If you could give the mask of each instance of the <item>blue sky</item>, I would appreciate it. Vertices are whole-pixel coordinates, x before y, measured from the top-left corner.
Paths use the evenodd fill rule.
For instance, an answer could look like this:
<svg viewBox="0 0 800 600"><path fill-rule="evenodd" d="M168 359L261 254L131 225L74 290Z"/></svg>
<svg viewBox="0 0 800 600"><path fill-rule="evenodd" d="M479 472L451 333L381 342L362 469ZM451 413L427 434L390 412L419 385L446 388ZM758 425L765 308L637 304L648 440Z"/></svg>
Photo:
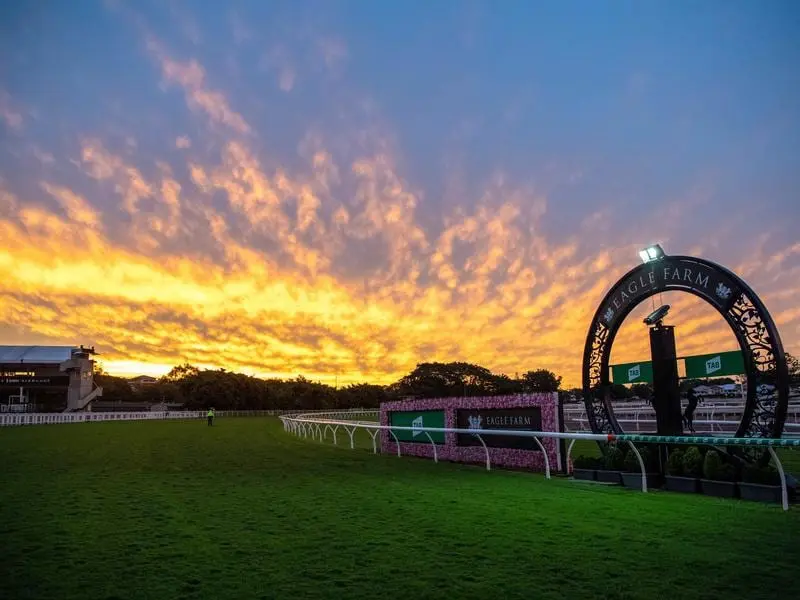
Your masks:
<svg viewBox="0 0 800 600"><path fill-rule="evenodd" d="M230 274L242 263L227 256L216 222L272 269L276 278L299 278L314 290L324 273L353 301L416 315L420 323L433 294L437 309L474 320L473 336L483 335L487 323L524 321L534 333L554 326L553 318L586 310L598 299L597 280L628 268L638 246L660 240L672 253L698 253L741 271L773 305L789 348L798 349L800 317L784 286L800 272L800 148L800 7L794 2L230 2L109 2L32 2L1 8L0 54L7 58L0 72L0 184L13 201L0 205L18 252L37 241L24 208L46 211L69 222L68 189L96 216L96 249L163 263L204 260ZM308 362L258 352L238 366L256 371L286 372L341 359L354 379L400 372L416 360L453 355L513 371L512 359L492 359L500 352L515 352L521 368L533 360L572 371L578 327L570 343L547 348L490 339L475 349L457 343L457 329L428 340L381 324L341 323L344 328L380 329L380 348L352 350L353 340L318 318L308 318L323 334L299 345ZM291 346L299 329L263 330L254 312L199 314L197 307L176 307L167 295L148 305L110 290L97 293L97 302L128 304L133 316L112 336L99 325L80 334L96 339L117 362L166 364L175 357L211 362L212 354L192 354L192 343L166 350L164 339L125 344L123 331L156 311L166 330L190 317L215 332L225 318L244 319L259 334ZM32 306L74 302L46 284L18 281L0 294L16 316L0 323L10 338L75 336L76 330L30 326ZM518 279L523 266L535 274L529 297L503 296L496 286ZM268 212L264 186L276 190L281 213ZM180 202L165 201L164 182L180 186ZM316 198L299 215L303 184ZM562 291L563 276L571 267L583 272ZM550 298L545 308L520 316L538 298ZM319 340L328 335L346 359ZM711 324L700 333L725 336ZM585 306L570 303L574 295L586 297ZM392 353L392 368L378 366ZM587 268L599 256L603 266Z"/></svg>

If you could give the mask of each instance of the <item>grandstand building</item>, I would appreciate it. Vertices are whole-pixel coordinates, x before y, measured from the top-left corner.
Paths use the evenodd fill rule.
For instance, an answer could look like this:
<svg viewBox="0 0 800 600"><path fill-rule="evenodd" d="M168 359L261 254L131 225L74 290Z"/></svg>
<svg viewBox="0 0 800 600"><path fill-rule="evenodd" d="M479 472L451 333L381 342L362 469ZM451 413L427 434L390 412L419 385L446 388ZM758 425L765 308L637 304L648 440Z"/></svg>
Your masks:
<svg viewBox="0 0 800 600"><path fill-rule="evenodd" d="M102 395L102 388L96 385L93 378L94 348L63 346L0 346L0 412L54 412L84 410L90 410L92 400Z"/></svg>

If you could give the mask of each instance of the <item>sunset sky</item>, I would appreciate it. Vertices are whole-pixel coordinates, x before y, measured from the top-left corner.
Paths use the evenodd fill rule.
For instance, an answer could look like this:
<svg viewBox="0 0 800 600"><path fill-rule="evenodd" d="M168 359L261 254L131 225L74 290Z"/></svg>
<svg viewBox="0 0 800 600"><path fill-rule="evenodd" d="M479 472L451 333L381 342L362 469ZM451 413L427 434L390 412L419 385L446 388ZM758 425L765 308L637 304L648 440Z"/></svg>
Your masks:
<svg viewBox="0 0 800 600"><path fill-rule="evenodd" d="M735 270L759 293L776 321L788 352L800 353L800 7L793 1L533 2L414 1L236 2L54 0L2 3L0 19L0 344L94 344L107 371L118 375L162 374L181 361L278 378L302 375L329 383L392 382L423 361L467 360L510 375L536 368L550 368L578 386L583 345L593 311L614 280L638 263L637 250L659 241L668 253L703 256ZM687 295L666 294L681 354L736 349L735 338L713 308ZM643 317L652 307L649 302L628 318L614 347L612 363L649 357Z"/></svg>

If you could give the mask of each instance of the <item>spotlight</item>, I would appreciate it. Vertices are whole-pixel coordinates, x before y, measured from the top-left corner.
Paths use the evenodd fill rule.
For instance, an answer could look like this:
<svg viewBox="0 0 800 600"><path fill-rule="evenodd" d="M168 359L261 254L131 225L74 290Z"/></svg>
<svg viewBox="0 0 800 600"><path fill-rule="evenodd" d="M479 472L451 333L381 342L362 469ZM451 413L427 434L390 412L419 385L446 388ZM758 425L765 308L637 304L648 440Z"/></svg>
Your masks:
<svg viewBox="0 0 800 600"><path fill-rule="evenodd" d="M658 326L662 323L661 322L666 316L670 308L670 305L663 305L648 315L643 321L646 325L651 326L655 325Z"/></svg>
<svg viewBox="0 0 800 600"><path fill-rule="evenodd" d="M666 255L660 245L656 244L640 251L639 250L639 255L644 264L653 261L663 258Z"/></svg>

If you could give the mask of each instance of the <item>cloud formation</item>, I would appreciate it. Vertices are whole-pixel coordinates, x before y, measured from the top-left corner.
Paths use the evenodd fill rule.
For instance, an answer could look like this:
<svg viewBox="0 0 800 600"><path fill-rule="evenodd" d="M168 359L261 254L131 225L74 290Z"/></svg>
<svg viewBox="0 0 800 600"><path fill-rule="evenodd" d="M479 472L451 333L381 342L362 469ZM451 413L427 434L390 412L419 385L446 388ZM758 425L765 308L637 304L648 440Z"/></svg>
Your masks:
<svg viewBox="0 0 800 600"><path fill-rule="evenodd" d="M0 90L0 116L9 129L17 131L21 130L23 125L23 117L21 113L13 107L9 94L6 91Z"/></svg>
<svg viewBox="0 0 800 600"><path fill-rule="evenodd" d="M800 243L785 236L780 217L764 224L762 237L748 237L734 214L718 216L701 235L692 228L715 194L702 176L664 195L647 220L632 217L631 205L611 191L592 190L589 204L580 199L598 181L598 165L547 157L533 177L524 177L490 158L480 174L448 170L435 180L413 167L390 118L357 108L374 105L342 81L343 89L317 105L320 112L303 114L296 128L275 129L274 121L292 121L301 108L285 104L288 95L263 97L257 84L247 91L225 85L226 74L209 68L199 55L177 59L168 43L147 29L137 29L147 53L144 63L156 66L145 83L155 99L144 108L147 113L171 115L165 131L126 131L124 144L100 125L73 131L66 146L60 140L31 138L29 156L38 166L22 178L0 170L0 333L8 344L32 340L95 345L110 372L162 372L180 361L284 378L300 374L330 382L392 382L421 360L465 360L513 375L534 368L549 368L564 376L567 385L579 385L581 355L588 324L602 296L636 262L636 250L655 239L676 253L697 253L724 263L738 272L763 296L792 352L800 352ZM735 348L735 340L718 315L700 301L671 293L660 300L672 304L682 354ZM257 54L258 39L239 12L227 28L240 46L253 47L256 56L265 55L282 92L300 92L295 88L302 64L279 44ZM642 305L627 321L615 344L613 361L637 360L649 354L642 318L651 307ZM327 69L339 69L355 57L342 36L320 36L312 47ZM439 181L455 183L460 193L445 203ZM182 92L180 110L166 103L175 88ZM17 106L11 95L3 99L3 117L12 128L5 106ZM249 66L254 78L265 65L255 58Z"/></svg>

